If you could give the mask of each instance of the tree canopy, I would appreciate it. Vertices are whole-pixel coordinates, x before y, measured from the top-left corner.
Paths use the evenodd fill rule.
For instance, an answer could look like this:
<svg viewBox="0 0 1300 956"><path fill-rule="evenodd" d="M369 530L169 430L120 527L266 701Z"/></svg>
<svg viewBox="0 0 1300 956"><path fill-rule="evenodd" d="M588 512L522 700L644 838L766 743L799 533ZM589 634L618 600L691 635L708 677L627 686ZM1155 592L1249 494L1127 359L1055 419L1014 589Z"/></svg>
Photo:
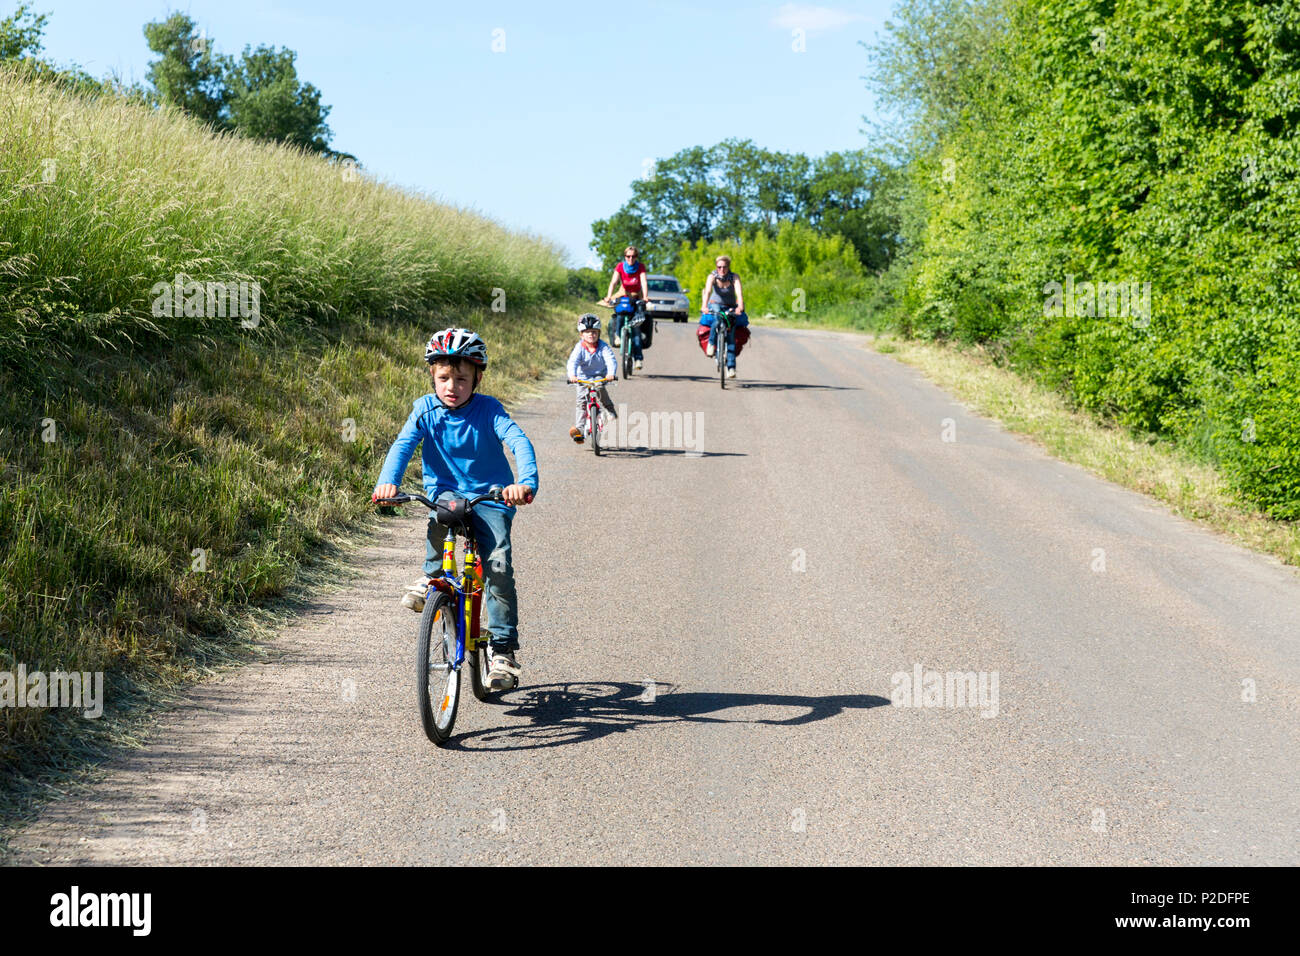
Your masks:
<svg viewBox="0 0 1300 956"><path fill-rule="evenodd" d="M331 132L325 121L331 108L321 103L321 93L313 84L300 82L296 68L296 54L287 48L245 47L239 59L217 54L209 40L198 32L194 20L182 13L174 13L165 20L145 24L144 31L150 50L159 55L151 64L147 76L161 102L170 104L217 128L235 130L248 137L299 146L314 152L330 154Z"/></svg>
<svg viewBox="0 0 1300 956"><path fill-rule="evenodd" d="M901 0L884 42L873 50L873 83L897 110L899 138L911 152L898 212L904 246L888 279L900 325L916 334L981 342L1064 391L1081 406L1145 433L1168 435L1219 464L1247 497L1280 518L1300 518L1300 195L1300 7L1294 2L1223 0L1214 4L1144 0Z"/></svg>
<svg viewBox="0 0 1300 956"><path fill-rule="evenodd" d="M692 146L656 163L649 176L631 183L632 198L611 216L593 223L592 247L604 263L615 261L629 242L643 249L643 257L663 268L672 267L682 243L707 243L762 231L773 233L781 223L803 223L827 235L842 235L852 244L867 269L883 270L893 252L897 227L884 208L874 202L877 191L884 188L894 170L865 150L831 153L818 159L760 148L751 141L730 139L711 147Z"/></svg>

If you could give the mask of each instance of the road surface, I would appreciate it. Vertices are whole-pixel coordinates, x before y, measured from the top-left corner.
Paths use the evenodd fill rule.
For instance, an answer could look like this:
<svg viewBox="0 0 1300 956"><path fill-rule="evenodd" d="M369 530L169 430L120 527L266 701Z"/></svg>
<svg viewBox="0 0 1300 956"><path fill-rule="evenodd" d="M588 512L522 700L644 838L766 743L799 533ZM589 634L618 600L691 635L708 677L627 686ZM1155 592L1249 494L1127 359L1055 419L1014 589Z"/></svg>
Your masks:
<svg viewBox="0 0 1300 956"><path fill-rule="evenodd" d="M686 325L661 324L643 374L614 387L628 447L598 459L569 440L573 395L560 379L515 414L538 448L542 491L515 519L524 684L493 707L464 696L452 748L438 750L421 733L413 688L415 616L397 604L421 557L423 519L410 509L355 554L356 578L320 600L276 641L274 662L240 668L193 690L142 751L123 754L91 791L51 806L11 844L18 862L131 864L728 863L950 864L1297 864L1297 726L1300 578L1273 560L1247 552L976 417L909 368L867 350L854 335L760 329L740 360L740 378L724 392Z"/></svg>

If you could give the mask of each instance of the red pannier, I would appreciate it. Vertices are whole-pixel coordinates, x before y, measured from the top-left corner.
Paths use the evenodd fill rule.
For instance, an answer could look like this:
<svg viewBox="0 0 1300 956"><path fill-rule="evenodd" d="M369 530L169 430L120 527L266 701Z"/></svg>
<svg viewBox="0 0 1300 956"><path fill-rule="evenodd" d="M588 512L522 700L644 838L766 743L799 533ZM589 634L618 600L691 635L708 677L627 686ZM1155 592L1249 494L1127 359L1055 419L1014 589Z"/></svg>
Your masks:
<svg viewBox="0 0 1300 956"><path fill-rule="evenodd" d="M740 354L744 345L748 342L750 335L748 326L739 326L734 328L734 334L736 346L736 355ZM709 326L699 325L697 329L697 336L701 350L707 354L707 348L710 330Z"/></svg>

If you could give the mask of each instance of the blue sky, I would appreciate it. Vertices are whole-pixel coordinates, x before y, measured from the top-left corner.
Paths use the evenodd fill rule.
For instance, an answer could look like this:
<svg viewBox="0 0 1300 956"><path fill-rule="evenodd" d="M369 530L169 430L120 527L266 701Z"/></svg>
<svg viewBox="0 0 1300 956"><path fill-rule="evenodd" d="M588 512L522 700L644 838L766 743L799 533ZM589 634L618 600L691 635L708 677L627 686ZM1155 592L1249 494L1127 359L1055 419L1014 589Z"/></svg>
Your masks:
<svg viewBox="0 0 1300 956"><path fill-rule="evenodd" d="M615 211L629 196L629 184L656 158L730 137L749 138L766 148L815 154L869 145L861 117L875 109L862 79L868 60L858 40L874 41L892 6L892 0L829 4L647 2L642 4L501 2L388 3L222 0L170 4L149 0L35 0L35 10L50 13L44 55L60 63L76 62L93 74L143 79L150 58L141 27L178 9L191 15L221 53L236 54L247 44L285 46L297 51L299 76L321 88L336 149L355 153L372 174L488 215L504 224L550 237L567 248L571 265L590 265L590 223ZM6 15L17 0L0 0ZM804 52L795 51L801 29Z"/></svg>

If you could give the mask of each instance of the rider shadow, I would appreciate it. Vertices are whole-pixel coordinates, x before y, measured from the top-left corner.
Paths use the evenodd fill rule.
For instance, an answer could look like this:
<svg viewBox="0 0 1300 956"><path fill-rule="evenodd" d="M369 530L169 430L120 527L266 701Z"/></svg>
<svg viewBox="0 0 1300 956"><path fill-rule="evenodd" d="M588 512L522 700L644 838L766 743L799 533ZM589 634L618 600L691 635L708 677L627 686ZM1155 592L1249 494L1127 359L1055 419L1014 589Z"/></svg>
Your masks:
<svg viewBox="0 0 1300 956"><path fill-rule="evenodd" d="M681 449L665 449L642 446L635 447L620 447L610 448L602 447L602 455L611 458L639 459L660 456L674 456L688 459L720 457L748 457L746 453L693 451Z"/></svg>
<svg viewBox="0 0 1300 956"><path fill-rule="evenodd" d="M821 697L769 694L708 692L675 692L675 685L652 683L595 682L541 685L514 691L499 698L507 716L528 718L529 724L476 731L453 738L452 745L459 749L504 751L537 749L590 742L611 734L667 722L793 726L823 720L849 709L868 709L888 705L890 699L874 695L841 695ZM798 712L780 719L758 716L749 719L716 715L739 708L758 708L760 713L792 708Z"/></svg>
<svg viewBox="0 0 1300 956"><path fill-rule="evenodd" d="M675 374L653 373L643 373L641 377L649 379L656 379L709 382L717 382L718 378L717 374L709 375L691 375Z"/></svg>
<svg viewBox="0 0 1300 956"><path fill-rule="evenodd" d="M739 380L731 386L748 389L790 390L801 389L832 390L861 390L855 386L838 386L812 383L782 382L773 382L750 380Z"/></svg>

